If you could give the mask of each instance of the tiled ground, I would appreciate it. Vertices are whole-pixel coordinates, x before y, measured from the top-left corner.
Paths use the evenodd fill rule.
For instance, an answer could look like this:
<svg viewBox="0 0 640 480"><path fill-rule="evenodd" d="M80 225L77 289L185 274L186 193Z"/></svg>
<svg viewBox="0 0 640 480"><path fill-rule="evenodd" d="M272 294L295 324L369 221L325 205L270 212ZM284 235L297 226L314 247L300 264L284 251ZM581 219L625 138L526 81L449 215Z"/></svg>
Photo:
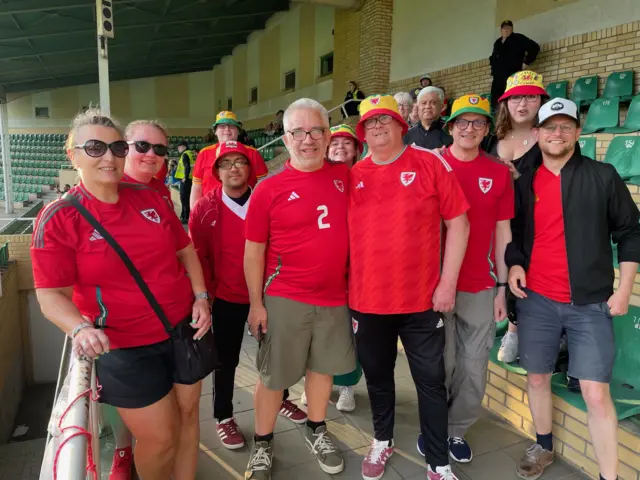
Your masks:
<svg viewBox="0 0 640 480"><path fill-rule="evenodd" d="M516 480L515 467L517 461L530 443L502 421L485 412L467 436L476 454L471 464L453 466L460 480ZM396 449L382 480L417 480L426 478L426 469L423 458L416 451L415 445L418 426L417 399L405 357L400 355L397 362L396 373L397 402L395 432ZM328 415L328 427L345 458L345 470L333 479L361 479L360 467L372 434L371 413L363 380L356 388L357 407L355 412L344 415L330 404ZM211 378L206 378L200 407L201 417L201 448L197 480L242 480L249 453L249 447L234 451L223 448L217 437L212 412ZM275 452L273 480L327 480L333 477L322 472L308 450L298 427L286 419L278 418L275 431ZM240 366L237 372L234 401L237 422L248 440L253 436L253 390L257 377L253 363L257 345L248 335L244 343ZM0 446L0 480L37 480L43 445L42 440ZM544 474L543 480L581 480L589 478L559 459ZM109 461L113 446L108 440L102 452L103 472L108 472ZM298 403L304 385L299 383L291 389L291 398ZM103 474L103 479L107 479L109 474Z"/></svg>

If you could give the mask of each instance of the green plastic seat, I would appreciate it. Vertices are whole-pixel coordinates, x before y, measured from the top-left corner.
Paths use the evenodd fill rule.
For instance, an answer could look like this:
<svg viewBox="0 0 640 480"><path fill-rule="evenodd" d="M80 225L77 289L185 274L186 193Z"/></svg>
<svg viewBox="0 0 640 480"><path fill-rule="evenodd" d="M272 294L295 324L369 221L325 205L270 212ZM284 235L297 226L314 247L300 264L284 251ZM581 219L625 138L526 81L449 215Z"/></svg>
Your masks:
<svg viewBox="0 0 640 480"><path fill-rule="evenodd" d="M605 129L606 128L612 128L618 126L619 120L619 103L617 99L601 98L593 101L593 102L589 108L582 132L586 134L597 132Z"/></svg>
<svg viewBox="0 0 640 480"><path fill-rule="evenodd" d="M620 102L627 103L633 98L633 93L634 73L631 69L630 71L614 72L609 75L607 79L602 97L605 98L612 98L619 97Z"/></svg>
<svg viewBox="0 0 640 480"><path fill-rule="evenodd" d="M582 155L586 156L596 161L596 137L580 137L579 144Z"/></svg>
<svg viewBox="0 0 640 480"><path fill-rule="evenodd" d="M568 99L568 87L569 81L560 81L558 82L554 82L548 85L546 90L550 98L561 98Z"/></svg>
<svg viewBox="0 0 640 480"><path fill-rule="evenodd" d="M574 83L571 95L571 100L577 104L579 108L590 105L597 98L598 88L598 75L592 75L594 76L581 77Z"/></svg>
<svg viewBox="0 0 640 480"><path fill-rule="evenodd" d="M634 185L640 186L640 176L634 176L627 180L627 183Z"/></svg>
<svg viewBox="0 0 640 480"><path fill-rule="evenodd" d="M621 177L626 180L640 175L640 137L636 136L615 136L607 150L604 161L614 166Z"/></svg>
<svg viewBox="0 0 640 480"><path fill-rule="evenodd" d="M624 124L620 127L615 127L607 128L603 131L606 133L622 134L626 133L630 133L640 131L640 94L632 99Z"/></svg>

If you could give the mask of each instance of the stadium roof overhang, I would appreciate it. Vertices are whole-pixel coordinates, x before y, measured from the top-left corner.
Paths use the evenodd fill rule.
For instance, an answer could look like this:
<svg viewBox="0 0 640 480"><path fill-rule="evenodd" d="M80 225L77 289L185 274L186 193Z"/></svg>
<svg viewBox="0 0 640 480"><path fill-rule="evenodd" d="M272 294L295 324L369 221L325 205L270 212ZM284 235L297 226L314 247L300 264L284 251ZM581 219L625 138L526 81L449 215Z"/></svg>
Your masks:
<svg viewBox="0 0 640 480"><path fill-rule="evenodd" d="M109 41L110 81L210 70L238 45L245 43L249 34L264 28L267 20L274 14L289 9L289 0L113 0L115 38ZM7 92L42 90L74 85L94 83L98 81L98 64L95 0L0 0L0 86ZM333 2L351 2L351 0L329 0Z"/></svg>

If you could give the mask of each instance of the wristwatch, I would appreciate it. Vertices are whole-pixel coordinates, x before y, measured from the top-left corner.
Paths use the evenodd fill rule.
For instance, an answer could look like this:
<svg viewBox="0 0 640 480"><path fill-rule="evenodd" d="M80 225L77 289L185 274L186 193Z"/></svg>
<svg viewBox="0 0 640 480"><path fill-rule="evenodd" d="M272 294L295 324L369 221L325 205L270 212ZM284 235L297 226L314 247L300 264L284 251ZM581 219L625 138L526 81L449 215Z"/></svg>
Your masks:
<svg viewBox="0 0 640 480"><path fill-rule="evenodd" d="M195 298L198 299L202 299L209 300L209 296L208 292L203 292L195 294Z"/></svg>

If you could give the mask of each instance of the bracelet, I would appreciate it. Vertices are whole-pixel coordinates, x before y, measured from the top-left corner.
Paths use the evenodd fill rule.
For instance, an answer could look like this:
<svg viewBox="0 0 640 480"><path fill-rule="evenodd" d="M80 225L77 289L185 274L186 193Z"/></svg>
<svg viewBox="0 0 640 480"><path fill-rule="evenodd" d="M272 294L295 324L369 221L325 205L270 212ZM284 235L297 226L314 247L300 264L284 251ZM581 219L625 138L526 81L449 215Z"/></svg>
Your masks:
<svg viewBox="0 0 640 480"><path fill-rule="evenodd" d="M499 288L500 287L507 287L508 285L508 283L506 282L497 282L496 286Z"/></svg>
<svg viewBox="0 0 640 480"><path fill-rule="evenodd" d="M73 339L82 329L91 327L92 329L95 325L88 323L85 322L78 325L74 328L70 336Z"/></svg>

